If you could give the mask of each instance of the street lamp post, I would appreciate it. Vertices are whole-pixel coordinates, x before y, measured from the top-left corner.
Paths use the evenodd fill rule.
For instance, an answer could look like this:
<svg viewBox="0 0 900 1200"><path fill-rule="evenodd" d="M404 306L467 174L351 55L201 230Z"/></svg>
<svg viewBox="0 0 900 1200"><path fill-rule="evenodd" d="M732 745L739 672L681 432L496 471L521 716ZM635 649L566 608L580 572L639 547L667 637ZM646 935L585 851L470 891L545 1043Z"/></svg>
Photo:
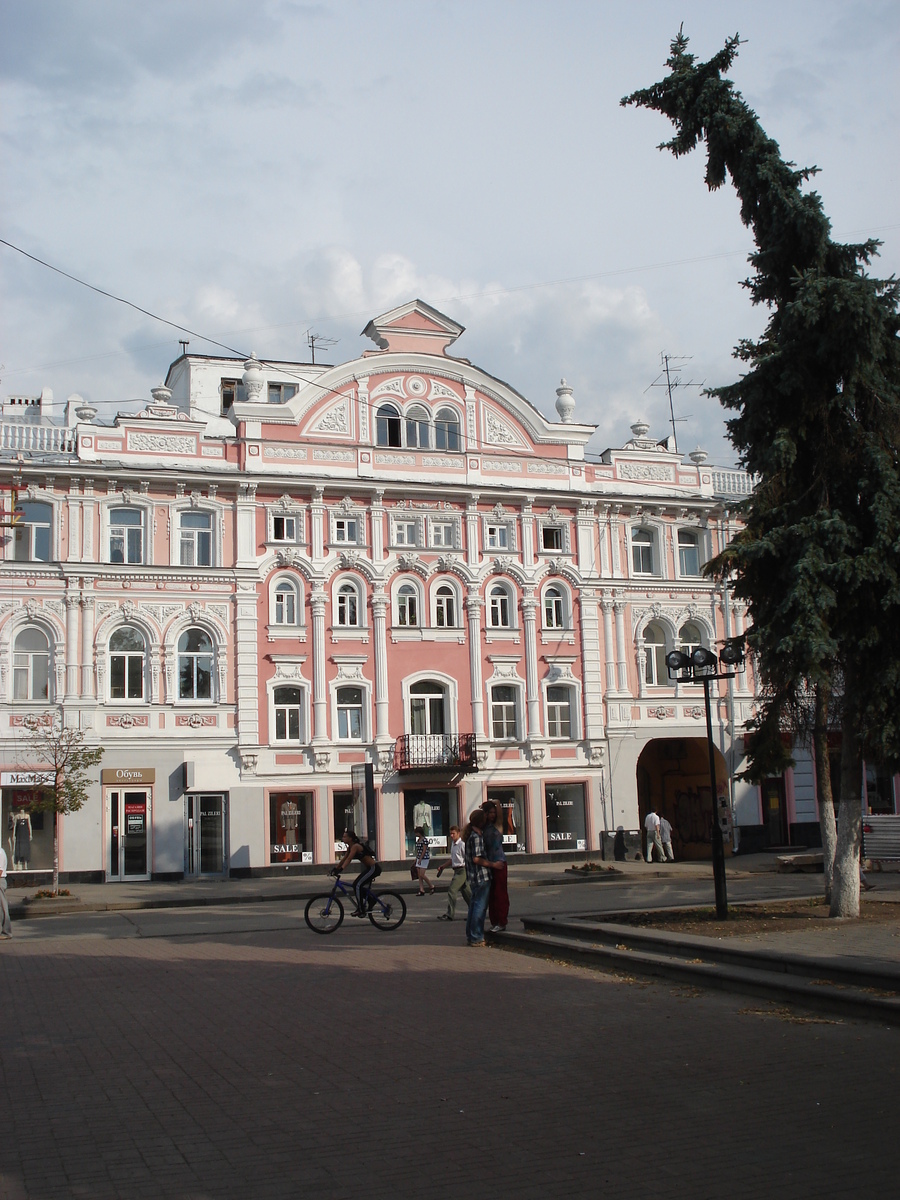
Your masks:
<svg viewBox="0 0 900 1200"><path fill-rule="evenodd" d="M670 652L665 659L670 678L678 678L684 682L702 682L704 691L710 782L713 809L712 836L712 855L717 919L727 920L728 916L724 847L724 841L719 815L711 709L711 684L713 680L735 678L734 672L721 672L717 669L720 663L728 667L740 666L744 658L742 638L732 638L727 641L717 657L712 651L704 647L697 647L690 655L678 650Z"/></svg>

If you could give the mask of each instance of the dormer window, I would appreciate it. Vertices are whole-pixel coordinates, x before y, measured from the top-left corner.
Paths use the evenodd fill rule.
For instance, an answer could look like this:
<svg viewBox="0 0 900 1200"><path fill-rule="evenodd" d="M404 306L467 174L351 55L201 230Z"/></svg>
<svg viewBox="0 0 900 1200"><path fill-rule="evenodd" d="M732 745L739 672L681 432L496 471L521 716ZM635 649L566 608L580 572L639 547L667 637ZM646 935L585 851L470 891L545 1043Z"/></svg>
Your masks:
<svg viewBox="0 0 900 1200"><path fill-rule="evenodd" d="M221 381L221 407L222 415L226 415L239 397L239 390L241 385L241 381L237 379L229 379L223 378Z"/></svg>

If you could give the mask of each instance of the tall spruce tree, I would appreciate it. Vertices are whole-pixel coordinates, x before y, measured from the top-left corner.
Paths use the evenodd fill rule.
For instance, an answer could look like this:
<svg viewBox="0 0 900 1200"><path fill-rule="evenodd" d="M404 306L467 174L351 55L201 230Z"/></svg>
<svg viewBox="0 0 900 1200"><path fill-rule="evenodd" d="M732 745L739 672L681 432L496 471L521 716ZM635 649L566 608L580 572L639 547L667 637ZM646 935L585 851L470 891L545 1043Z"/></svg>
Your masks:
<svg viewBox="0 0 900 1200"><path fill-rule="evenodd" d="M781 726L785 710L803 689L839 696L842 732L840 804L831 915L858 916L862 759L894 766L900 761L900 361L897 281L871 278L866 270L880 243L840 244L833 241L819 195L804 188L817 169L799 169L785 159L725 74L738 54L738 35L707 63L697 63L681 30L671 45L668 78L621 101L659 111L672 121L677 135L661 147L680 157L706 142L706 184L714 190L730 179L740 200L742 221L752 230L756 248L749 258L754 274L745 282L753 301L771 310L767 326L759 341L741 341L734 354L748 368L737 382L711 391L734 415L726 424L743 466L759 480L744 509L744 528L713 565L715 573L735 572L735 593L749 604L749 635L763 685L755 751L761 762Z"/></svg>

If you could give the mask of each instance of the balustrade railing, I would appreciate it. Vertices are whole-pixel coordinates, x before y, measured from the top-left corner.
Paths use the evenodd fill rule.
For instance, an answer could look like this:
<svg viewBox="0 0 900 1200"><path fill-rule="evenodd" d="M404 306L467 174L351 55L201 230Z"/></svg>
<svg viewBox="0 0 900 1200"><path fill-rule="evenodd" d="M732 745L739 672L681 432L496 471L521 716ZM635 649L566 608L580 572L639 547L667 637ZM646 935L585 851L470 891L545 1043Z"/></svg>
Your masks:
<svg viewBox="0 0 900 1200"><path fill-rule="evenodd" d="M424 735L404 735L397 739L395 746L395 768L400 771L406 770L441 769L456 772L467 773L477 771L477 744L475 734L465 734L455 738L445 735L428 734Z"/></svg>

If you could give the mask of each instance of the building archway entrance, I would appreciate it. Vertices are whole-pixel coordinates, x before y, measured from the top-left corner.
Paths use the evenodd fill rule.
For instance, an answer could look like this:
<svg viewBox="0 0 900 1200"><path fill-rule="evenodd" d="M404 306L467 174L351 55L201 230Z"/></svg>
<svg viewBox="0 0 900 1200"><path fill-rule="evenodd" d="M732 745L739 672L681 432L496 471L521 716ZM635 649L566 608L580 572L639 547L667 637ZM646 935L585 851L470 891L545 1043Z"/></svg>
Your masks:
<svg viewBox="0 0 900 1200"><path fill-rule="evenodd" d="M672 826L672 839L675 858L692 860L712 859L711 828L714 809L709 776L708 744L706 738L656 738L647 743L640 755L637 766L637 789L641 830L647 813L652 809L669 820ZM728 775L724 756L714 749L718 800L726 799ZM728 856L732 851L730 839L726 838L725 851Z"/></svg>

